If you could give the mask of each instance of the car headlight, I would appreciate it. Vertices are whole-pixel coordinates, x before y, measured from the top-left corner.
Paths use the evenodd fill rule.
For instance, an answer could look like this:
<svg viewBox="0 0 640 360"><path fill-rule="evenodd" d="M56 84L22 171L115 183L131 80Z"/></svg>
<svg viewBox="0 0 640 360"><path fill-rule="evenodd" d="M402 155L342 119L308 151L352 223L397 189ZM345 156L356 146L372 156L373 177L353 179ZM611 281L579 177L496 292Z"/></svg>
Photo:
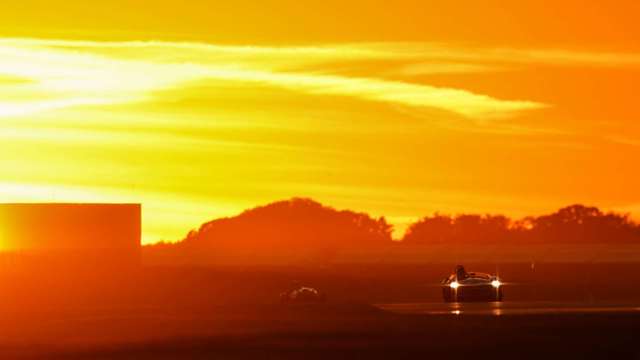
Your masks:
<svg viewBox="0 0 640 360"><path fill-rule="evenodd" d="M452 281L454 282L451 282L449 286L453 289L457 289L459 287L459 283L456 281Z"/></svg>
<svg viewBox="0 0 640 360"><path fill-rule="evenodd" d="M491 284L494 288L498 288L502 285L500 281L496 279L491 282Z"/></svg>

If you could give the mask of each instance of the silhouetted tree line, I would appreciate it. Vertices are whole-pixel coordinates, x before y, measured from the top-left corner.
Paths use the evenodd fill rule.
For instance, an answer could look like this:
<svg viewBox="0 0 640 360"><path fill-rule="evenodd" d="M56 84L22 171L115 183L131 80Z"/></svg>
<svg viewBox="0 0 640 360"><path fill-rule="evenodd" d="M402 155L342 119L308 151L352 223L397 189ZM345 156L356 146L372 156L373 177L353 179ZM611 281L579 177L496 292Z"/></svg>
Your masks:
<svg viewBox="0 0 640 360"><path fill-rule="evenodd" d="M147 252L175 254L191 259L198 257L206 259L232 259L250 260L258 256L271 256L275 258L295 254L316 258L329 259L344 249L368 249L386 245L404 246L434 244L493 244L516 245L534 242L561 243L624 243L640 241L640 225L632 221L628 215L602 211L595 207L574 205L563 208L551 214L514 220L502 215L486 215L466 214L454 216L438 214L426 217L411 225L400 243L392 240L392 227L383 217L373 218L367 214L331 208L309 199L295 198L248 210L237 216L213 220L192 231L179 243L162 243L146 247Z"/></svg>
<svg viewBox="0 0 640 360"><path fill-rule="evenodd" d="M476 243L491 242L500 242L506 244L528 242L558 242L585 243L606 242L611 243L640 241L640 226L629 218L629 215L610 212L605 213L595 207L589 207L577 204L563 208L551 214L536 217L532 216L517 220L513 220L503 215L464 215L452 216L437 214L426 217L411 225L403 239L404 244L422 244L468 242Z"/></svg>

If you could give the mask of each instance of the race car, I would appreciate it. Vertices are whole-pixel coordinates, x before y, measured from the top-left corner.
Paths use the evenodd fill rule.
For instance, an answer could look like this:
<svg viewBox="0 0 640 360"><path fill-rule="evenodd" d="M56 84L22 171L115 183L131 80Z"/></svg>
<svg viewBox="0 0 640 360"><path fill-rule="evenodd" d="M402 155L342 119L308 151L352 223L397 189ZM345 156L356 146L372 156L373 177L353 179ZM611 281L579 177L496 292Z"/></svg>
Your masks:
<svg viewBox="0 0 640 360"><path fill-rule="evenodd" d="M455 272L441 282L442 286L442 293L445 302L461 302L484 301L502 301L503 297L503 284L497 276L478 272L468 272L460 265L456 267Z"/></svg>
<svg viewBox="0 0 640 360"><path fill-rule="evenodd" d="M280 296L280 301L283 303L321 303L326 301L326 296L320 292L316 289L311 287L302 286L293 290L281 293Z"/></svg>

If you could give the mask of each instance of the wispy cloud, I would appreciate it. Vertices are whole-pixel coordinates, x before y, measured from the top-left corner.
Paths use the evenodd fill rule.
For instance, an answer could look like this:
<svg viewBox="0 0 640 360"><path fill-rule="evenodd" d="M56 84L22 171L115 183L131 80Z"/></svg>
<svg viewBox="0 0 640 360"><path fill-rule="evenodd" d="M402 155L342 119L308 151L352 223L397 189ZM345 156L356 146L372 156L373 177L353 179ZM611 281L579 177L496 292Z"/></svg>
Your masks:
<svg viewBox="0 0 640 360"><path fill-rule="evenodd" d="M313 47L250 47L161 42L131 42L115 43L21 39L0 40L0 75L29 79L33 82L0 89L3 94L14 92L26 97L0 102L0 116L14 116L71 106L131 103L151 100L156 91L183 86L196 81L205 81L250 84L280 88L308 94L344 96L369 101L382 102L411 107L429 107L447 111L471 118L495 118L511 116L522 111L543 108L545 104L529 100L504 100L462 89L437 87L424 84L389 80L375 75L364 77L331 74L331 62L341 61L425 57L421 53L395 52L373 46L359 45L344 45ZM434 68L443 68L446 64L434 64ZM456 71L471 71L468 67Z"/></svg>
<svg viewBox="0 0 640 360"><path fill-rule="evenodd" d="M472 63L454 62L448 62L444 63L440 62L420 62L418 63L412 63L402 66L398 69L392 71L390 73L405 76L414 76L438 74L465 74L494 72L507 70L508 68L498 66Z"/></svg>
<svg viewBox="0 0 640 360"><path fill-rule="evenodd" d="M335 75L335 63L366 61L403 61L395 73L410 77L423 74L493 72L508 68L509 64L537 64L599 66L640 66L640 55L632 53L591 52L548 49L481 48L419 43L373 43L283 47L231 46L178 42L108 42L28 39L1 39L0 44L0 79L14 79L0 82L0 116L15 116L81 105L101 105L150 101L157 91L184 86L196 81L252 84L281 88L308 94L343 96L416 108L428 107L447 111L471 118L486 119L514 116L523 111L543 108L547 105L531 99L513 100L501 99L459 88L436 87L420 82L393 81L385 78L384 73L365 76Z"/></svg>
<svg viewBox="0 0 640 360"><path fill-rule="evenodd" d="M395 58L412 59L428 59L432 60L467 62L486 64L488 63L542 65L609 67L640 67L640 54L631 52L618 52L596 51L573 50L557 48L542 48L538 49L516 48L503 48L453 45L433 43L369 43L351 45L357 49L366 49L377 54L395 54Z"/></svg>
<svg viewBox="0 0 640 360"><path fill-rule="evenodd" d="M588 51L573 49L551 48L521 48L487 47L438 43L403 42L361 43L352 43L306 46L254 46L244 45L240 46L190 42L145 41L94 41L15 38L0 39L0 45L14 47L46 48L64 50L116 53L126 57L146 57L150 55L159 55L168 59L207 59L207 55L217 59L229 60L241 58L247 61L253 59L257 61L283 59L289 64L302 62L317 63L340 60L396 60L400 59L421 61L428 60L459 60L464 59L483 62L492 61L537 64L546 63L574 65L581 64L605 66L640 66L640 54L631 52ZM174 50L169 55L166 50Z"/></svg>
<svg viewBox="0 0 640 360"><path fill-rule="evenodd" d="M640 147L640 139L628 138L630 137L615 135L611 135L613 136L609 136L605 137L605 139L614 143L617 144L635 147Z"/></svg>

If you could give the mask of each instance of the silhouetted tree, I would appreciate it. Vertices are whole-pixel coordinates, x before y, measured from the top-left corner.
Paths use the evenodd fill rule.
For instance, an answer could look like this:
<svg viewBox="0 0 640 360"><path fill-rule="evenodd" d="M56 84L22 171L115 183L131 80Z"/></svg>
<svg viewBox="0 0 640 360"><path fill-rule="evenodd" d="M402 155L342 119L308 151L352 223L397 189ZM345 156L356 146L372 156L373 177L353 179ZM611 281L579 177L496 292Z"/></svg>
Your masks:
<svg viewBox="0 0 640 360"><path fill-rule="evenodd" d="M640 226L630 220L629 215L611 212L605 213L595 207L589 207L582 205L572 205L561 209L551 214L535 217L531 216L515 221L501 215L488 215L464 214L453 217L436 214L432 217L426 217L411 225L402 240L408 244L418 244L451 242L485 243L495 241L508 241L513 243L530 241L545 242L607 242L612 243L619 242L640 241Z"/></svg>
<svg viewBox="0 0 640 360"><path fill-rule="evenodd" d="M552 214L538 217L533 219L532 224L531 235L536 238L541 239L548 239L557 242L594 242L598 241L611 242L629 241L633 239L637 229L637 225L632 222L627 215L616 214L612 212L608 213L604 213L595 207L588 207L581 205L572 205L567 207L563 208Z"/></svg>
<svg viewBox="0 0 640 360"><path fill-rule="evenodd" d="M437 213L432 217L426 217L411 225L408 229L403 239L404 242L419 244L430 243L439 243L448 241L453 238L454 230L453 219L449 216L441 215Z"/></svg>
<svg viewBox="0 0 640 360"><path fill-rule="evenodd" d="M179 249L194 252L207 253L220 258L230 255L249 259L253 256L278 256L284 254L307 254L323 257L329 257L346 248L364 248L391 243L392 226L383 217L376 219L366 214L347 210L339 211L309 199L295 198L290 200L278 202L248 210L235 217L218 219L204 224L196 231L191 231L184 240L177 245Z"/></svg>

